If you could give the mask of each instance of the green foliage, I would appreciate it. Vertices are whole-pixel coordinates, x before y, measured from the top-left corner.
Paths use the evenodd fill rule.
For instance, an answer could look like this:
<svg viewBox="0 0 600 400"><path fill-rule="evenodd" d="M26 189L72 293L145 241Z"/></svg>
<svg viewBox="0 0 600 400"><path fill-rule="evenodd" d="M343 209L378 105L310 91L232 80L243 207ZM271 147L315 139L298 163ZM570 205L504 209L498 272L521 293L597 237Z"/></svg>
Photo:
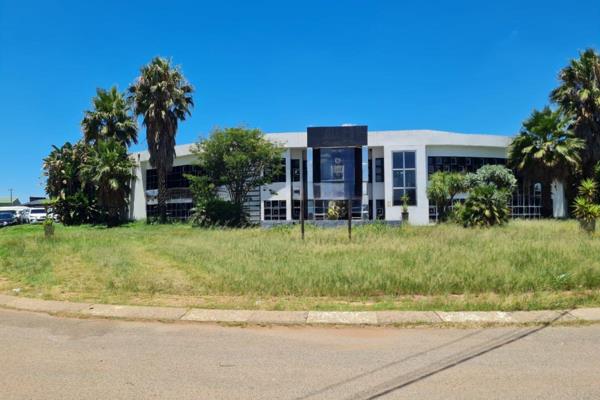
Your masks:
<svg viewBox="0 0 600 400"><path fill-rule="evenodd" d="M592 179L584 179L580 184L578 191L578 195L575 199L573 205L574 216L580 221L582 228L590 232L595 230L596 219L600 218L600 205L594 202L596 198L598 190L596 182Z"/></svg>
<svg viewBox="0 0 600 400"><path fill-rule="evenodd" d="M546 106L542 111L534 110L529 118L523 122L523 126L520 132L511 143L508 153L508 160L510 166L523 173L524 177L530 181L539 181L548 185L553 179L559 178L564 179L577 172L580 166L580 153L585 147L584 141L578 138L568 129L569 120L560 109L555 111Z"/></svg>
<svg viewBox="0 0 600 400"><path fill-rule="evenodd" d="M202 208L204 204L208 202L217 198L217 187L210 180L208 176L197 176L188 174L184 174L185 178L190 182L189 188L192 194L194 201L195 206L198 208Z"/></svg>
<svg viewBox="0 0 600 400"><path fill-rule="evenodd" d="M486 165L478 169L476 173L468 174L465 178L465 183L468 188L468 197L462 205L455 207L454 218L456 221L466 227L478 226L483 227L497 225L501 225L509 221L510 213L508 203L516 186L516 179L510 170L503 166L499 165Z"/></svg>
<svg viewBox="0 0 600 400"><path fill-rule="evenodd" d="M585 148L581 149L582 169L583 176L592 177L594 167L600 159L600 55L594 49L588 49L580 53L580 57L571 61L559 74L560 85L552 91L550 97L570 119L570 128L575 136L585 141Z"/></svg>
<svg viewBox="0 0 600 400"><path fill-rule="evenodd" d="M117 88L113 86L110 90L101 89L97 89L97 94L93 99L93 109L85 111L84 117L81 123L84 139L88 143L93 144L105 139L114 139L127 146L137 142L137 124L130 112L130 107L126 99L122 93L118 92Z"/></svg>
<svg viewBox="0 0 600 400"><path fill-rule="evenodd" d="M498 188L492 184L482 184L471 189L465 203L455 208L455 215L458 221L465 227L486 227L496 225L501 225L508 222L510 214L508 203L511 192Z"/></svg>
<svg viewBox="0 0 600 400"><path fill-rule="evenodd" d="M80 173L81 168L88 156L90 147L83 142L79 142L73 145L67 141L63 146L59 147L54 146L50 154L43 161L44 174L47 178L46 185L46 192L50 197L55 199L53 209L63 223L67 225L74 225L92 222L97 218L95 193L92 185L83 178Z"/></svg>
<svg viewBox="0 0 600 400"><path fill-rule="evenodd" d="M130 182L134 179L133 170L134 164L127 155L127 150L122 143L113 138L99 141L90 150L88 156L81 167L81 174L87 181L92 183L96 191L99 208L102 212L102 218L107 222L108 226L115 226L126 219L126 210L127 202L130 191Z"/></svg>
<svg viewBox="0 0 600 400"><path fill-rule="evenodd" d="M511 170L501 165L484 165L475 172L466 175L466 187L472 189L481 186L493 186L497 189L503 191L512 192L516 187L517 181Z"/></svg>
<svg viewBox="0 0 600 400"><path fill-rule="evenodd" d="M281 170L282 147L267 140L259 129L248 129L241 127L215 129L209 138L203 140L196 145L194 151L198 158L199 164L207 178L217 187L224 185L232 202L240 206L245 202L248 192L262 185L270 183Z"/></svg>
<svg viewBox="0 0 600 400"><path fill-rule="evenodd" d="M190 189L192 193L195 206L189 221L195 226L208 227L242 227L248 225L247 216L242 206L233 203L219 198L217 194L217 188L210 180L208 176L201 176L185 175L190 182Z"/></svg>
<svg viewBox="0 0 600 400"><path fill-rule="evenodd" d="M327 215L328 219L333 220L337 220L342 219L347 212L346 207L345 201L329 201L328 206Z"/></svg>
<svg viewBox="0 0 600 400"><path fill-rule="evenodd" d="M438 171L432 174L428 183L427 191L427 195L430 201L437 206L438 214L438 219L441 221L445 221L449 214L450 209L454 204L455 195L467 191L467 183L465 174Z"/></svg>
<svg viewBox="0 0 600 400"><path fill-rule="evenodd" d="M231 202L216 198L204 202L201 207L197 207L193 209L190 221L194 226L207 227L243 227L248 225L248 222L246 214L242 206Z"/></svg>
<svg viewBox="0 0 600 400"><path fill-rule="evenodd" d="M186 80L179 67L173 67L170 61L156 56L148 65L143 66L137 81L129 88L130 98L133 104L135 115L142 116L146 132L150 164L157 170L158 184L158 205L160 222L166 222L167 214L166 202L167 196L166 178L168 172L172 166L175 155L175 140L179 121L185 120L186 116L191 114L193 88Z"/></svg>

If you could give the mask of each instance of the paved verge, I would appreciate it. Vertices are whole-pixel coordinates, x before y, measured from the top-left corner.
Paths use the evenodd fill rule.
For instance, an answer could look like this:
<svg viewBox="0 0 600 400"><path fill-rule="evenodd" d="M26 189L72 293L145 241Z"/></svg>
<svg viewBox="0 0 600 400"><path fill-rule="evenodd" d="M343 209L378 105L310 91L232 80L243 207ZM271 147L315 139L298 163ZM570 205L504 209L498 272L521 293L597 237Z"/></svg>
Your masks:
<svg viewBox="0 0 600 400"><path fill-rule="evenodd" d="M476 311L462 312L404 311L369 311L363 312L339 311L273 311L251 310L226 310L168 307L132 306L67 302L36 299L0 294L0 307L80 317L96 317L144 320L179 321L282 325L392 325L415 324L471 324L475 323L498 324L546 323L555 322L583 321L594 322L600 321L600 308L585 308L570 310L520 311L510 312L493 311L489 312Z"/></svg>

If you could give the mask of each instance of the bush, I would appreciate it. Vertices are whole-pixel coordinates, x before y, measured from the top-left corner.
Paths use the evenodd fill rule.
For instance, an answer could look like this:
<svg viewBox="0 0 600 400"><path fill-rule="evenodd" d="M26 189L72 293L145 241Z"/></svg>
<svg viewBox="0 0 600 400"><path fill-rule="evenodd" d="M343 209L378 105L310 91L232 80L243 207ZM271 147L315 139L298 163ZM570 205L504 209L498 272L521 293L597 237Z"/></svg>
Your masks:
<svg viewBox="0 0 600 400"><path fill-rule="evenodd" d="M511 170L502 165L484 165L474 173L467 174L466 179L467 187L472 189L480 186L491 185L500 190L511 192L516 188L517 181Z"/></svg>
<svg viewBox="0 0 600 400"><path fill-rule="evenodd" d="M242 227L248 225L248 220L245 212L242 207L231 202L215 198L206 201L200 206L195 208L190 218L190 222L195 226L208 227Z"/></svg>
<svg viewBox="0 0 600 400"><path fill-rule="evenodd" d="M454 204L454 199L456 195L467 190L465 175L460 173L454 173L438 171L432 174L428 183L427 192L428 199L437 207L439 221L445 221L449 214L450 209Z"/></svg>
<svg viewBox="0 0 600 400"><path fill-rule="evenodd" d="M465 202L455 208L454 218L465 227L471 227L475 226L484 227L503 224L509 221L510 211L508 205L508 200L510 196L510 192L498 189L493 185L489 184L487 185L481 185L474 188L469 192L469 196Z"/></svg>
<svg viewBox="0 0 600 400"><path fill-rule="evenodd" d="M591 179L586 179L581 182L578 191L578 195L573 204L575 217L579 220L582 228L589 232L595 231L595 224L597 219L600 218L600 205L594 203L597 193L597 184Z"/></svg>

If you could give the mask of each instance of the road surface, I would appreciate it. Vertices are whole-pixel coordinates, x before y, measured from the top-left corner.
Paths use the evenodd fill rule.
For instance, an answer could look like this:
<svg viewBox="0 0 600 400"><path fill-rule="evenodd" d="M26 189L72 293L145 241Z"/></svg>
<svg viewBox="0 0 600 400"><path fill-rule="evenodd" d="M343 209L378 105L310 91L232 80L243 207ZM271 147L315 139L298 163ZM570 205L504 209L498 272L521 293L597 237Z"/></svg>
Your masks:
<svg viewBox="0 0 600 400"><path fill-rule="evenodd" d="M436 329L268 327L223 327L214 325L146 323L108 320L67 319L32 313L0 309L0 399L363 399L600 399L600 325L577 327L521 327L485 329Z"/></svg>

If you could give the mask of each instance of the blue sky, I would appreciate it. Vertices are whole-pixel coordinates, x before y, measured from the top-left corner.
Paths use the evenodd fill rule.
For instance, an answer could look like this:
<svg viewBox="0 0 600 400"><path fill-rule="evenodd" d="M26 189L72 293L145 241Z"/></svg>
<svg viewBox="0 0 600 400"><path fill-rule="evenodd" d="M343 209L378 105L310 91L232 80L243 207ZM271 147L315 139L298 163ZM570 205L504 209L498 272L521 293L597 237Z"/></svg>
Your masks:
<svg viewBox="0 0 600 400"><path fill-rule="evenodd" d="M10 187L20 199L43 193L41 161L52 145L80 139L79 123L97 88L117 85L122 91L135 79L141 66L157 55L172 57L196 89L193 116L180 125L177 143L188 143L208 133L213 127L243 124L271 132L304 130L308 125L367 124L372 129L435 129L473 133L515 134L533 107L545 106L559 69L586 47L600 48L600 1L557 2L547 1L458 2L342 1L170 1L0 1L0 196L6 196ZM145 146L143 130L136 150Z"/></svg>

